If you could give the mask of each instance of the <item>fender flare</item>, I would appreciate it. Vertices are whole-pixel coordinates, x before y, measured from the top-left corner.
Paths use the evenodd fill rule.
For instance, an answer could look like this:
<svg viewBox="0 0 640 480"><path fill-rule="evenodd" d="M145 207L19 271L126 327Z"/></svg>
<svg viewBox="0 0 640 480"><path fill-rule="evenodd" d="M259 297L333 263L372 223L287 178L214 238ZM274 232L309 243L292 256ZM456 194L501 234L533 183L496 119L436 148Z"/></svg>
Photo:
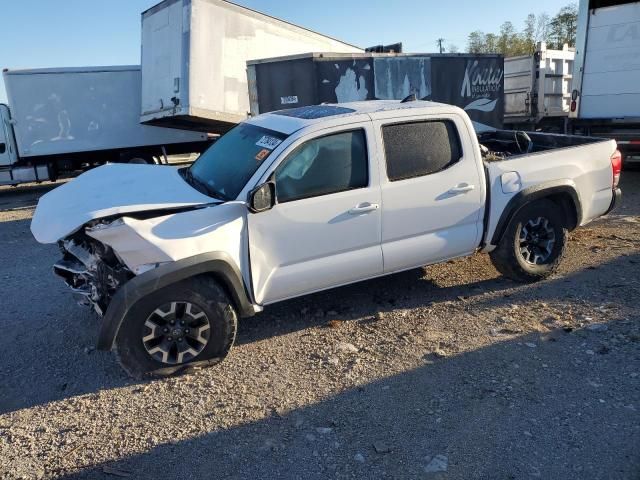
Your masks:
<svg viewBox="0 0 640 480"><path fill-rule="evenodd" d="M539 184L525 189L517 193L507 204L501 215L491 240L491 245L498 245L508 226L515 215L526 205L537 200L543 199L553 195L562 194L568 194L572 200L576 215L576 226L580 225L582 221L582 208L579 196L574 182L570 180L559 180Z"/></svg>
<svg viewBox="0 0 640 480"><path fill-rule="evenodd" d="M241 317L249 317L255 315L255 311L244 284L241 273L229 255L223 252L209 252L166 264L137 276L126 283L119 289L112 299L102 322L97 343L98 350L112 350L119 330L125 318L135 303L154 291L198 275L209 274L215 277L228 292Z"/></svg>

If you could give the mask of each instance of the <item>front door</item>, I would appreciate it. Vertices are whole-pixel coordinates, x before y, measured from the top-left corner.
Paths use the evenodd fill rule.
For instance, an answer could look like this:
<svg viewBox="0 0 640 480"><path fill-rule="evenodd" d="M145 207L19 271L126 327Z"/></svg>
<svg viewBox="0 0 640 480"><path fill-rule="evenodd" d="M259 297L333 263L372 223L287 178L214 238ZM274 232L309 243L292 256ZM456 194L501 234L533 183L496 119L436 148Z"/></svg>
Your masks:
<svg viewBox="0 0 640 480"><path fill-rule="evenodd" d="M252 284L256 303L266 304L380 275L383 271L381 245L381 200L375 143L371 123L350 126L348 131L334 129L303 138L292 145L277 163L273 172L276 185L277 203L271 210L248 215L248 221Z"/></svg>

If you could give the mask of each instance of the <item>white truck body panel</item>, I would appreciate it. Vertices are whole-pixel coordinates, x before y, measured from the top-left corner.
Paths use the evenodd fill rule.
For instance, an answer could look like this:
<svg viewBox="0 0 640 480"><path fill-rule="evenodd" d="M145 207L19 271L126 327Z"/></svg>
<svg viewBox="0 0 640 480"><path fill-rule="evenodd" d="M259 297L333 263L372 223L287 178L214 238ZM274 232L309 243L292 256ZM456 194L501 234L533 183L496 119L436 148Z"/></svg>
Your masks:
<svg viewBox="0 0 640 480"><path fill-rule="evenodd" d="M568 116L570 108L575 51L570 49L566 44L564 50L552 50L546 48L546 43L542 42L538 45L537 52L533 55L510 57L505 58L505 122L533 121L537 122L548 117L564 117Z"/></svg>
<svg viewBox="0 0 640 480"><path fill-rule="evenodd" d="M460 134L463 156L456 164L437 174L423 176L392 183L384 174L381 179L382 201L384 208L382 220L382 247L384 259L384 273L390 273L415 267L417 262L425 265L472 253L482 241L484 210L486 193L484 175L476 154L478 147L473 129L458 112L432 113L423 109L410 116L402 116L402 122L433 120L451 120ZM371 114L377 132L386 125L398 123L398 112L381 112ZM385 151L382 135L377 135L376 140L379 153ZM385 172L385 159L384 152L380 156L381 168Z"/></svg>
<svg viewBox="0 0 640 480"><path fill-rule="evenodd" d="M4 78L19 157L24 158L145 146L205 141L208 137L203 133L140 125L139 114L141 75L140 66L111 66L107 67L68 68L4 71Z"/></svg>
<svg viewBox="0 0 640 480"><path fill-rule="evenodd" d="M577 58L574 75L575 79L574 86L580 93L578 110L570 116L582 119L609 119L640 118L640 2L635 2L589 10L589 0L582 0L580 4L579 25L577 44Z"/></svg>
<svg viewBox="0 0 640 480"><path fill-rule="evenodd" d="M596 140L576 146L514 156L507 160L484 163L471 120L460 108L427 102L413 102L401 105L390 100L339 105L351 109L352 113L311 119L265 113L247 123L291 133L263 162L235 199L223 204L192 189L173 169L129 165L101 167L45 195L39 202L31 228L38 241L52 243L80 229L87 221L121 213L124 218L86 229L86 233L112 247L135 275L167 262L189 258L197 254L220 251L229 255L238 267L255 308L281 300L469 254L481 247L488 252L495 246L490 242L509 201L522 191L560 181L574 186L582 208L577 223L582 225L610 210L613 198L611 157L617 147L613 140ZM366 187L282 203L262 213L248 213L247 193L264 182L298 145L314 137L363 128L368 144L369 181ZM457 163L436 173L390 183L387 178L385 151L380 140L380 125L430 119L452 119L462 143L462 157ZM208 206L178 213L162 212L159 217L144 219L129 217L127 213L164 209L176 206ZM105 193L98 200L90 200L97 190ZM131 177L125 188L118 179ZM149 178L152 170L163 178ZM358 210L364 204L371 208Z"/></svg>
<svg viewBox="0 0 640 480"><path fill-rule="evenodd" d="M230 202L211 208L196 209L178 214L168 214L148 219L139 219L124 217L122 223L102 229L96 228L87 230L88 235L113 248L120 256L129 269L136 274L140 274L161 264L187 258L211 251L211 246L215 244L215 250L226 254L233 260L234 264L243 275L244 282L249 282L248 245L246 222L247 213L246 204L239 202ZM180 238L176 237L176 232L180 232Z"/></svg>
<svg viewBox="0 0 640 480"><path fill-rule="evenodd" d="M205 204L218 203L213 199L204 195L188 185L180 176L176 167L164 166L125 164L107 164L84 173L72 181L66 183L45 194L42 198L41 206L34 215L32 222L32 231L36 239L43 243L53 243L76 230L86 223L96 219L134 212L175 208Z"/></svg>
<svg viewBox="0 0 640 480"><path fill-rule="evenodd" d="M568 180L575 188L583 208L582 215L578 220L579 225L584 225L604 214L610 206L612 198L612 173L609 159L616 149L615 141L610 140L562 149L562 157L557 150L512 157L511 159L499 162L488 162L487 167L491 188L490 195L491 207L487 229L486 238L491 238L495 231L502 212L511 198L518 192L553 179L560 180ZM518 187L517 191L505 193L504 184L512 173L516 174Z"/></svg>
<svg viewBox="0 0 640 480"><path fill-rule="evenodd" d="M223 0L167 0L142 13L142 85L141 122L163 120L170 123L172 118L187 117L191 122L202 123L212 122L235 123L245 120L250 110L246 64L248 60L312 52L362 53L361 49L334 39Z"/></svg>
<svg viewBox="0 0 640 480"><path fill-rule="evenodd" d="M260 304L268 304L326 288L327 282L337 286L384 274L381 242L381 192L379 187L380 175L375 139L376 135L371 120L363 121L350 121L350 129L364 128L367 138L369 154L369 185L365 188L358 189L285 203L260 215L250 215L248 219L252 284L256 301ZM343 124L320 129L304 129L289 142L277 158L283 159L303 143L313 138L344 130ZM378 207L365 214L357 215L346 213L361 204L368 204ZM263 175L270 176L280 162L273 162ZM315 275L304 275L309 271L315 271Z"/></svg>

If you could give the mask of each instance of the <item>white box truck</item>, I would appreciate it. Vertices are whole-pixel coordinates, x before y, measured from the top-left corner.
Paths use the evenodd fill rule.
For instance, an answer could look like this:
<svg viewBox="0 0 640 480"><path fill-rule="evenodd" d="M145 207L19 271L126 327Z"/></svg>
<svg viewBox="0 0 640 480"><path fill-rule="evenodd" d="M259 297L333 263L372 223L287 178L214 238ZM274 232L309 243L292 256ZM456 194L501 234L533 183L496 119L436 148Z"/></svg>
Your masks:
<svg viewBox="0 0 640 480"><path fill-rule="evenodd" d="M139 66L112 66L104 67L21 70L4 70L3 74L9 105L0 104L0 185L15 185L25 182L55 180L59 175L88 168L108 162L152 163L157 158L172 154L200 152L211 143L206 133L185 131L141 125L139 119L141 72Z"/></svg>
<svg viewBox="0 0 640 480"><path fill-rule="evenodd" d="M575 68L570 118L573 132L616 139L621 150L625 156L625 163L640 160L640 2L624 0L581 0L579 11Z"/></svg>
<svg viewBox="0 0 640 480"><path fill-rule="evenodd" d="M198 128L220 134L247 117L250 110L246 61L312 52L363 53L362 49L267 15L221 0L167 0L142 13L142 102L141 121L145 123L182 128Z"/></svg>
<svg viewBox="0 0 640 480"><path fill-rule="evenodd" d="M565 44L562 50L547 49L546 42L539 42L535 54L505 58L504 68L505 72L505 111L504 118L505 128L529 130L538 130L564 132L570 109L575 51Z"/></svg>

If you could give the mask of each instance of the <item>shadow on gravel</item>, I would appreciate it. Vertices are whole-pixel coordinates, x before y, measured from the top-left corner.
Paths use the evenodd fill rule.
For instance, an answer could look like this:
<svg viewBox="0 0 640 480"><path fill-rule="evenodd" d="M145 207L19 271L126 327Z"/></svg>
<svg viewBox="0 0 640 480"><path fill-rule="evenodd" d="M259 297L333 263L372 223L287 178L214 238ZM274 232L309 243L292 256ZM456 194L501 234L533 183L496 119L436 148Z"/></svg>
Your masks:
<svg viewBox="0 0 640 480"><path fill-rule="evenodd" d="M631 215L640 216L640 171L634 171L624 170L622 173L620 187L623 192L623 199L622 206L614 212L614 214Z"/></svg>
<svg viewBox="0 0 640 480"><path fill-rule="evenodd" d="M135 383L123 375L112 355L93 351L99 326L96 316L75 304L67 287L52 272L52 266L59 256L58 247L54 245L39 245L30 233L30 220L11 220L0 223L0 279L2 286L0 297L0 403L0 414L106 389L121 387Z"/></svg>
<svg viewBox="0 0 640 480"><path fill-rule="evenodd" d="M47 184L23 186L19 187L0 187L0 212L29 208L35 208L40 197L46 193L61 185L62 183L51 184Z"/></svg>
<svg viewBox="0 0 640 480"><path fill-rule="evenodd" d="M279 415L275 413L265 419L178 442L160 445L144 453L93 466L64 479L109 479L116 475L139 479L170 478L198 479L203 478L299 478L310 479L333 478L441 478L436 471L447 468L447 479L626 479L637 478L640 471L640 428L638 382L629 375L640 367L637 343L627 345L628 349L601 355L585 355L583 342L598 344L599 333L555 331L551 337L532 334L452 357L426 360L424 366L402 374L351 389L318 403ZM611 332L624 330L629 321L613 321L608 324ZM219 415L214 406L209 417ZM236 402L244 401L240 393Z"/></svg>
<svg viewBox="0 0 640 480"><path fill-rule="evenodd" d="M425 277L425 268L411 270L306 296L269 306L264 313L241 321L237 343L241 344L254 342L275 336L288 334L299 330L326 325L331 319L351 320L374 316L379 312L388 312L399 308L410 309L448 301L459 301L459 297L472 298L485 292L495 292L513 288L517 284L503 277L499 277L448 287L440 287L433 281Z"/></svg>

